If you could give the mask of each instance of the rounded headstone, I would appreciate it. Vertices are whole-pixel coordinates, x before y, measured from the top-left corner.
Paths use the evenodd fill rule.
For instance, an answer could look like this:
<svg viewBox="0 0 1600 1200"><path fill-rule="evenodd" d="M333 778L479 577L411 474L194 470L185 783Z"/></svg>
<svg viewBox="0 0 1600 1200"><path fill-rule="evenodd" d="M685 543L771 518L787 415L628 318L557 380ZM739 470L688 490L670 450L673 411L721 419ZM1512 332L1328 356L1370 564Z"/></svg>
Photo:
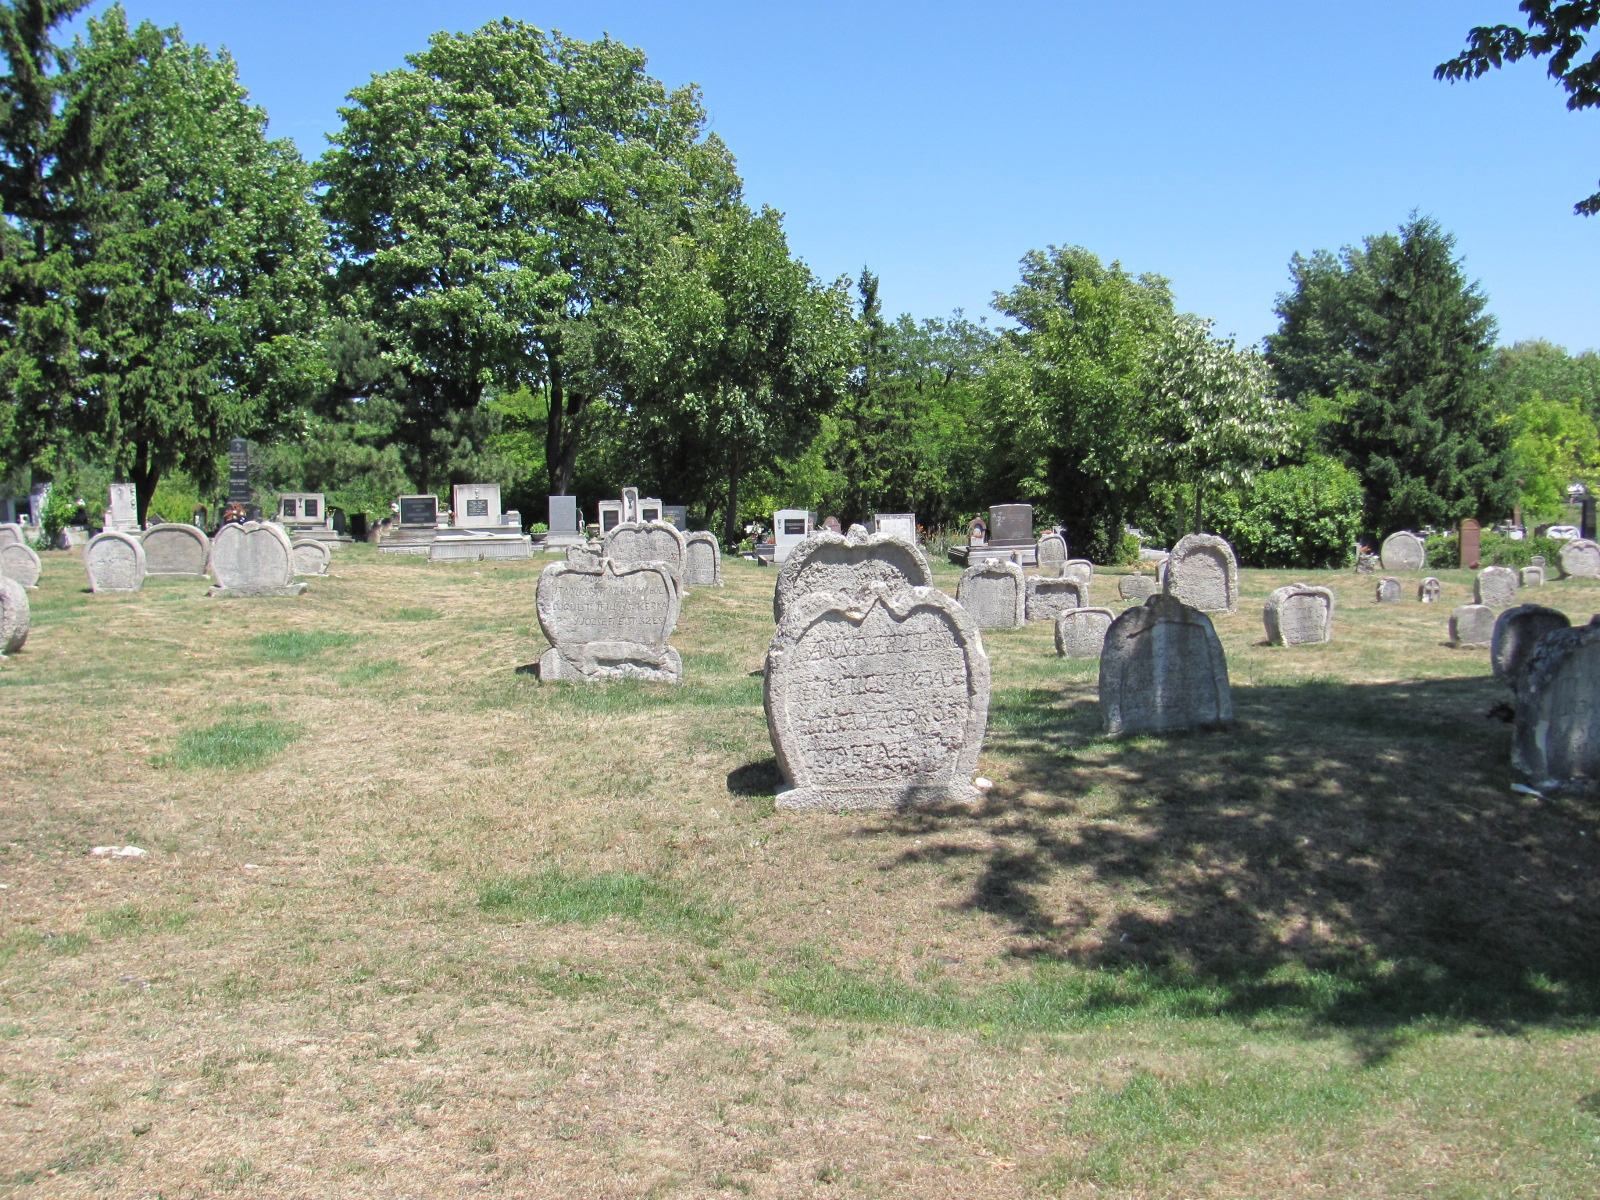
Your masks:
<svg viewBox="0 0 1600 1200"><path fill-rule="evenodd" d="M1029 576L1026 583L1025 616L1028 621L1055 620L1064 612L1087 605L1089 598L1089 587L1075 578Z"/></svg>
<svg viewBox="0 0 1600 1200"><path fill-rule="evenodd" d="M707 531L696 531L685 535L684 583L686 587L707 586L723 586L720 545L715 535Z"/></svg>
<svg viewBox="0 0 1600 1200"><path fill-rule="evenodd" d="M0 655L8 655L22 649L28 635L30 620L30 604L25 590L21 584L7 577L0 576Z"/></svg>
<svg viewBox="0 0 1600 1200"><path fill-rule="evenodd" d="M1402 598L1402 591L1400 581L1393 577L1385 577L1378 580L1375 589L1375 600L1380 603L1390 603L1399 602Z"/></svg>
<svg viewBox="0 0 1600 1200"><path fill-rule="evenodd" d="M1518 676L1530 657L1537 643L1547 634L1559 629L1570 628L1571 622L1565 613L1548 607L1534 604L1523 604L1508 609L1499 615L1494 624L1491 640L1491 664L1494 676L1506 680L1514 689Z"/></svg>
<svg viewBox="0 0 1600 1200"><path fill-rule="evenodd" d="M1452 644L1461 648L1488 648L1491 644L1496 614L1493 608L1477 604L1459 606L1453 612L1449 621L1449 636Z"/></svg>
<svg viewBox="0 0 1600 1200"><path fill-rule="evenodd" d="M1330 642L1335 601L1334 593L1329 588L1298 583L1276 589L1269 597L1264 607L1263 616L1268 642L1273 645L1290 646Z"/></svg>
<svg viewBox="0 0 1600 1200"><path fill-rule="evenodd" d="M1121 599L1141 603L1155 593L1157 589L1156 581L1149 576L1141 574L1129 574L1121 577L1118 584L1118 594Z"/></svg>
<svg viewBox="0 0 1600 1200"><path fill-rule="evenodd" d="M1221 537L1208 534L1191 534L1184 537L1174 546L1166 565L1164 591L1185 605L1205 613L1230 613L1236 610L1238 599L1237 561L1231 546Z"/></svg>
<svg viewBox="0 0 1600 1200"><path fill-rule="evenodd" d="M1062 612L1055 620L1055 645L1058 656L1081 659L1098 658L1102 651L1106 635L1116 615L1108 608L1080 607Z"/></svg>
<svg viewBox="0 0 1600 1200"><path fill-rule="evenodd" d="M113 530L106 530L91 539L84 552L84 565L91 589L95 593L120 592L136 592L142 588L147 572L143 548L138 538L131 534Z"/></svg>
<svg viewBox="0 0 1600 1200"><path fill-rule="evenodd" d="M1545 633L1536 644L1517 679L1512 750L1512 767L1539 791L1573 791L1591 794L1600 789L1600 626L1595 619L1588 625Z"/></svg>
<svg viewBox="0 0 1600 1200"><path fill-rule="evenodd" d="M1100 660L1099 699L1107 735L1145 732L1157 733L1202 728L1222 728L1233 724L1233 709L1224 653L1209 616L1168 594L1152 596L1143 606L1127 609L1108 629Z"/></svg>
<svg viewBox="0 0 1600 1200"><path fill-rule="evenodd" d="M1524 588L1531 587L1542 587L1546 582L1543 565L1531 565L1521 569L1518 573L1519 585Z"/></svg>
<svg viewBox="0 0 1600 1200"><path fill-rule="evenodd" d="M1411 571L1423 569L1426 564L1426 544L1422 538L1410 531L1397 531L1386 538L1380 548L1380 562L1385 571Z"/></svg>
<svg viewBox="0 0 1600 1200"><path fill-rule="evenodd" d="M292 542L282 526L269 522L225 523L211 542L211 570L218 586L224 589L246 591L258 588L284 588L293 585Z"/></svg>
<svg viewBox="0 0 1600 1200"><path fill-rule="evenodd" d="M843 525L836 516L830 515L825 517L822 523L822 527L828 531L837 534L843 535Z"/></svg>
<svg viewBox="0 0 1600 1200"><path fill-rule="evenodd" d="M1065 538L1057 532L1048 531L1040 535L1037 547L1037 563L1041 568L1065 563L1068 558L1068 548Z"/></svg>
<svg viewBox="0 0 1600 1200"><path fill-rule="evenodd" d="M1023 626L1026 620L1027 581L1021 566L1016 561L986 560L967 567L958 583L956 600L970 614L975 625L981 629L1008 629Z"/></svg>
<svg viewBox="0 0 1600 1200"><path fill-rule="evenodd" d="M802 596L814 592L856 595L866 600L874 583L905 587L932 586L932 573L920 548L893 534L869 534L861 526L852 526L848 536L825 530L816 531L795 546L779 572L775 587L773 605L775 623L781 623L789 606Z"/></svg>
<svg viewBox="0 0 1600 1200"><path fill-rule="evenodd" d="M1474 586L1475 599L1478 604L1494 607L1504 607L1515 603L1518 586L1518 577L1516 572L1509 568L1501 566L1490 566L1481 569L1476 575Z"/></svg>
<svg viewBox="0 0 1600 1200"><path fill-rule="evenodd" d="M19 523L11 522L0 523L0 546L26 544L26 538L22 527Z"/></svg>
<svg viewBox="0 0 1600 1200"><path fill-rule="evenodd" d="M682 677L681 657L667 642L677 625L682 589L677 575L661 560L623 564L604 557L595 567L583 567L560 562L547 565L540 574L536 603L540 627L551 646L539 662L540 681L594 681L611 678L632 678L680 684Z"/></svg>
<svg viewBox="0 0 1600 1200"><path fill-rule="evenodd" d="M1600 545L1592 540L1579 538L1570 540L1562 544L1560 552L1560 562L1563 573L1569 576L1584 578L1600 578Z"/></svg>
<svg viewBox="0 0 1600 1200"><path fill-rule="evenodd" d="M1084 559L1070 559L1061 564L1058 571L1059 577L1076 580L1084 585L1085 589L1089 588L1092 584L1094 576L1094 566L1091 560Z"/></svg>
<svg viewBox="0 0 1600 1200"><path fill-rule="evenodd" d="M210 539L197 525L178 523L162 523L153 526L142 535L148 573L152 575L203 576L208 569L210 553Z"/></svg>
<svg viewBox="0 0 1600 1200"><path fill-rule="evenodd" d="M17 581L27 588L32 588L37 586L42 573L42 565L38 554L29 546L20 543L0 546L0 574Z"/></svg>
<svg viewBox="0 0 1600 1200"><path fill-rule="evenodd" d="M1442 598L1442 583L1435 577L1427 577L1420 582L1418 588L1418 601L1424 603L1436 603Z"/></svg>
<svg viewBox="0 0 1600 1200"><path fill-rule="evenodd" d="M331 556L329 548L325 543L314 539L297 539L291 541L291 555L293 566L293 572L296 576L313 575L326 575Z"/></svg>

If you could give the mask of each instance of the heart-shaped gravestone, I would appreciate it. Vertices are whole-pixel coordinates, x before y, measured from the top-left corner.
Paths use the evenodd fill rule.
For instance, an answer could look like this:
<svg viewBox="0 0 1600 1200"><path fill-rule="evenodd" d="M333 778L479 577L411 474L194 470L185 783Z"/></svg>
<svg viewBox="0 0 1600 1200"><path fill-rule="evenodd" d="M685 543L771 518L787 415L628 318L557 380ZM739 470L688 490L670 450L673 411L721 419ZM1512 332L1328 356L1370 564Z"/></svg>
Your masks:
<svg viewBox="0 0 1600 1200"><path fill-rule="evenodd" d="M292 549L290 538L280 526L265 522L227 523L218 532L211 545L211 569L218 586L224 590L240 592L290 588L293 584Z"/></svg>
<svg viewBox="0 0 1600 1200"><path fill-rule="evenodd" d="M931 572L919 548L892 534L870 534L855 526L847 536L824 530L813 533L791 551L779 574L774 595L774 618L781 624L788 607L800 597L817 591L869 598L872 583L884 583L892 588L932 586Z"/></svg>
<svg viewBox="0 0 1600 1200"><path fill-rule="evenodd" d="M663 521L635 522L620 523L605 534L603 554L620 565L650 561L665 562L681 583L683 576L686 543L684 536L675 526Z"/></svg>
<svg viewBox="0 0 1600 1200"><path fill-rule="evenodd" d="M622 565L607 558L590 567L557 562L546 567L540 575L537 600L539 624L552 646L540 661L540 680L593 680L609 678L636 678L681 683L681 659L667 643L676 626L681 596L677 575L659 561Z"/></svg>

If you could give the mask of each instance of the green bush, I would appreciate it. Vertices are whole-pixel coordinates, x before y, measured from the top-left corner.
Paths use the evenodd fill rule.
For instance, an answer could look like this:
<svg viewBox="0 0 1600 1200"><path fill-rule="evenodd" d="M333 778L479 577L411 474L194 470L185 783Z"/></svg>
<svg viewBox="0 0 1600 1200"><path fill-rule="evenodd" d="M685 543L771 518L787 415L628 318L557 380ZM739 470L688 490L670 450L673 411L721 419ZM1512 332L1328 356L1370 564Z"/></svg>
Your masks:
<svg viewBox="0 0 1600 1200"><path fill-rule="evenodd" d="M1499 534L1484 531L1480 536L1479 566L1499 565L1518 569L1529 565L1535 555L1543 555L1549 568L1554 568L1558 563L1562 541L1543 537L1531 537L1515 540ZM1458 534L1433 535L1426 539L1428 569L1459 569Z"/></svg>
<svg viewBox="0 0 1600 1200"><path fill-rule="evenodd" d="M1351 560L1362 517L1362 490L1356 474L1331 458L1316 456L1304 464L1284 467L1258 475L1248 484L1219 496L1210 506L1209 525L1229 541L1243 566L1266 568L1325 568L1346 566Z"/></svg>

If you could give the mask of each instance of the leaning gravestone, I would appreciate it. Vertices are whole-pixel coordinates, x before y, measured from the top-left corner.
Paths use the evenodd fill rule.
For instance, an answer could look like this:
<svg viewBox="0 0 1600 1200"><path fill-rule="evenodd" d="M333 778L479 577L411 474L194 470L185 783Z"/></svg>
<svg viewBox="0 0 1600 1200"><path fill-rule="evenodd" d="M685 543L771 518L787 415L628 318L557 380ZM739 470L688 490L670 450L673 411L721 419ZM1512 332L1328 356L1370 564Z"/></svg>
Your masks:
<svg viewBox="0 0 1600 1200"><path fill-rule="evenodd" d="M1488 648L1491 644L1496 616L1494 609L1480 604L1458 606L1452 613L1449 623L1449 637L1452 644L1459 648Z"/></svg>
<svg viewBox="0 0 1600 1200"><path fill-rule="evenodd" d="M1026 581L1025 616L1027 621L1046 620L1055 620L1064 612L1085 606L1089 598L1089 588L1075 579L1043 576L1029 576Z"/></svg>
<svg viewBox="0 0 1600 1200"><path fill-rule="evenodd" d="M38 555L30 546L19 544L0 546L0 574L17 581L27 588L36 588L42 573L42 565Z"/></svg>
<svg viewBox="0 0 1600 1200"><path fill-rule="evenodd" d="M1335 606L1334 592L1325 587L1297 583L1276 589L1270 595L1262 611L1269 645L1284 646L1325 643L1331 641L1333 615Z"/></svg>
<svg viewBox="0 0 1600 1200"><path fill-rule="evenodd" d="M979 795L972 782L986 726L991 673L979 633L966 609L933 587L896 587L873 581L864 595L815 592L797 596L781 620L766 657L765 709L778 764L789 786L777 795L777 808L834 811L904 808L975 800Z"/></svg>
<svg viewBox="0 0 1600 1200"><path fill-rule="evenodd" d="M957 601L970 613L975 624L981 629L1005 629L1021 627L1026 623L1027 583L1022 567L1015 561L987 559L966 568L958 582Z"/></svg>
<svg viewBox="0 0 1600 1200"><path fill-rule="evenodd" d="M1106 635L1114 618L1112 610L1104 608L1082 607L1062 612L1055 620L1055 643L1058 656L1072 658L1098 658L1102 651Z"/></svg>
<svg viewBox="0 0 1600 1200"><path fill-rule="evenodd" d="M642 562L664 562L682 586L686 543L684 536L676 527L667 522L658 520L649 522L626 521L614 527L603 536L603 555L620 566Z"/></svg>
<svg viewBox="0 0 1600 1200"><path fill-rule="evenodd" d="M1227 727L1233 723L1233 709L1224 653L1209 616L1168 594L1152 596L1143 606L1127 609L1109 627L1100 660L1099 699L1107 735Z"/></svg>
<svg viewBox="0 0 1600 1200"><path fill-rule="evenodd" d="M723 586L720 546L715 534L705 531L698 531L685 534L684 576L682 581L686 587L707 586Z"/></svg>
<svg viewBox="0 0 1600 1200"><path fill-rule="evenodd" d="M1521 569L1518 573L1519 586L1524 588L1544 586L1545 582L1544 568L1540 565L1531 565Z"/></svg>
<svg viewBox="0 0 1600 1200"><path fill-rule="evenodd" d="M1222 537L1206 534L1191 534L1179 539L1167 563L1164 591L1189 607L1208 613L1230 613L1236 611L1238 598L1237 561L1231 546Z"/></svg>
<svg viewBox="0 0 1600 1200"><path fill-rule="evenodd" d="M1534 604L1522 604L1506 610L1495 620L1491 640L1491 663L1493 674L1515 688L1517 680L1537 644L1546 634L1572 626L1566 614L1551 608Z"/></svg>
<svg viewBox="0 0 1600 1200"><path fill-rule="evenodd" d="M30 620L30 604L24 588L14 580L0 576L0 656L9 655L21 649L28 636Z"/></svg>
<svg viewBox="0 0 1600 1200"><path fill-rule="evenodd" d="M1141 603L1155 593L1157 589L1155 580L1148 576L1140 574L1130 574L1122 576L1117 587L1120 599Z"/></svg>
<svg viewBox="0 0 1600 1200"><path fill-rule="evenodd" d="M1435 577L1428 577L1421 581L1418 588L1418 601L1424 603L1436 603L1442 598L1442 583Z"/></svg>
<svg viewBox="0 0 1600 1200"><path fill-rule="evenodd" d="M90 540L86 547L83 560L91 591L95 593L118 592L135 592L141 589L148 572L143 548L138 538L130 533L113 530L105 530Z"/></svg>
<svg viewBox="0 0 1600 1200"><path fill-rule="evenodd" d="M1476 603L1496 607L1504 607L1515 603L1518 586L1518 576L1512 569L1501 566L1489 566L1481 569L1475 577L1474 590Z"/></svg>
<svg viewBox="0 0 1600 1200"><path fill-rule="evenodd" d="M775 623L781 623L789 606L805 595L816 591L868 598L873 583L883 583L893 587L931 587L933 578L926 559L918 547L893 534L868 534L862 526L853 526L845 536L825 529L815 531L793 548L777 576L773 602Z"/></svg>
<svg viewBox="0 0 1600 1200"><path fill-rule="evenodd" d="M1560 552L1560 564L1564 574L1581 578L1600 578L1600 544L1588 539L1578 538L1563 543Z"/></svg>
<svg viewBox="0 0 1600 1200"><path fill-rule="evenodd" d="M1549 632L1538 641L1517 679L1512 754L1512 767L1539 791L1572 791L1592 794L1600 789L1600 616L1588 625Z"/></svg>
<svg viewBox="0 0 1600 1200"><path fill-rule="evenodd" d="M142 535L148 573L152 575L201 577L205 575L209 563L210 541L205 532L195 525L178 523L162 523L153 526Z"/></svg>
<svg viewBox="0 0 1600 1200"><path fill-rule="evenodd" d="M1380 548L1380 562L1385 571L1413 571L1423 569L1426 564L1426 544L1421 537L1408 531L1399 531L1387 536Z"/></svg>
<svg viewBox="0 0 1600 1200"><path fill-rule="evenodd" d="M293 574L297 576L326 575L330 559L330 550L326 544L312 539L291 539L291 555L293 566Z"/></svg>
<svg viewBox="0 0 1600 1200"><path fill-rule="evenodd" d="M1393 577L1385 576L1378 581L1375 588L1375 598L1378 603L1392 603L1399 602L1402 598L1402 593L1400 581Z"/></svg>
<svg viewBox="0 0 1600 1200"><path fill-rule="evenodd" d="M676 626L681 598L680 582L672 570L660 560L622 564L604 558L593 568L553 562L542 570L538 584L537 610L540 626L551 645L539 660L539 680L589 682L620 677L678 684L683 680L680 653L667 643Z"/></svg>
<svg viewBox="0 0 1600 1200"><path fill-rule="evenodd" d="M303 594L307 585L293 579L293 550L290 538L279 524L268 522L226 523L211 541L211 572L217 583L210 595L226 597L288 596Z"/></svg>
<svg viewBox="0 0 1600 1200"><path fill-rule="evenodd" d="M1040 535L1037 552L1037 563L1042 568L1064 564L1068 559L1068 549L1066 541L1062 535L1052 530Z"/></svg>

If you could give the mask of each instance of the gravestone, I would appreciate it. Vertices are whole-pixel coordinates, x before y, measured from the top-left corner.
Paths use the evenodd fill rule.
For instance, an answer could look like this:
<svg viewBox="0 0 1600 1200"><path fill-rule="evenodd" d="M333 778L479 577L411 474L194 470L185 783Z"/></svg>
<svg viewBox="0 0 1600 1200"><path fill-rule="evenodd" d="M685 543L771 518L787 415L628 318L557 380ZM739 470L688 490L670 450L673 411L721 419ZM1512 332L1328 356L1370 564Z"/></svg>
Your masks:
<svg viewBox="0 0 1600 1200"><path fill-rule="evenodd" d="M1087 606L1089 598L1089 588L1076 579L1035 575L1026 579L1025 617L1028 621L1055 620L1064 612Z"/></svg>
<svg viewBox="0 0 1600 1200"><path fill-rule="evenodd" d="M1137 603L1141 603L1157 592L1157 583L1152 577L1141 574L1129 574L1121 577L1118 584L1118 594L1121 599Z"/></svg>
<svg viewBox="0 0 1600 1200"><path fill-rule="evenodd" d="M1276 589L1270 594L1262 612L1269 645L1290 646L1331 642L1335 598L1334 593L1325 587L1297 583Z"/></svg>
<svg viewBox="0 0 1600 1200"><path fill-rule="evenodd" d="M29 546L18 544L0 546L0 574L21 584L26 588L36 588L43 571L41 561L37 553Z"/></svg>
<svg viewBox="0 0 1600 1200"><path fill-rule="evenodd" d="M1062 563L1058 569L1059 577L1078 581L1087 589L1092 585L1094 574L1094 564L1088 559L1068 559Z"/></svg>
<svg viewBox="0 0 1600 1200"><path fill-rule="evenodd" d="M0 575L0 657L15 653L23 647L28 636L30 621L30 604L25 590L18 582Z"/></svg>
<svg viewBox="0 0 1600 1200"><path fill-rule="evenodd" d="M1068 548L1065 538L1057 532L1048 531L1040 535L1038 542L1037 561L1041 568L1058 566L1066 563L1068 559Z"/></svg>
<svg viewBox="0 0 1600 1200"><path fill-rule="evenodd" d="M1104 608L1081 607L1062 612L1055 620L1055 645L1058 656L1081 659L1098 658L1101 654L1106 636L1114 618L1112 610Z"/></svg>
<svg viewBox="0 0 1600 1200"><path fill-rule="evenodd" d="M1031 504L1001 504L990 507L987 540L988 544L1003 546L1034 545L1033 526L1033 509Z"/></svg>
<svg viewBox="0 0 1600 1200"><path fill-rule="evenodd" d="M1542 587L1546 583L1543 566L1530 565L1521 569L1518 573L1519 586L1524 588L1533 587Z"/></svg>
<svg viewBox="0 0 1600 1200"><path fill-rule="evenodd" d="M638 502L639 522L645 524L664 521L664 506L660 500L655 498L643 498Z"/></svg>
<svg viewBox="0 0 1600 1200"><path fill-rule="evenodd" d="M1600 535L1600 530L1597 530L1597 507L1596 498L1590 494L1582 497L1580 508L1580 537L1593 541Z"/></svg>
<svg viewBox="0 0 1600 1200"><path fill-rule="evenodd" d="M1026 579L1021 566L1017 562L987 559L967 568L958 582L957 600L970 614L975 625L981 629L1007 629L1024 626L1026 618Z"/></svg>
<svg viewBox="0 0 1600 1200"><path fill-rule="evenodd" d="M414 495L403 495L398 498L399 514L398 529L436 529L439 523L438 497L433 494L418 494Z"/></svg>
<svg viewBox="0 0 1600 1200"><path fill-rule="evenodd" d="M577 497L569 495L550 495L548 499L548 529L549 533L572 534L580 533Z"/></svg>
<svg viewBox="0 0 1600 1200"><path fill-rule="evenodd" d="M47 505L49 497L53 488L53 483L45 483L36 486L30 493L28 503L31 527L36 530L42 526L42 517Z"/></svg>
<svg viewBox="0 0 1600 1200"><path fill-rule="evenodd" d="M842 536L822 529L800 543L779 572L775 588L773 605L774 621L781 624L788 609L803 595L824 592L868 600L873 583L884 583L892 588L932 586L931 570L919 547L893 535L869 534L855 525L850 534Z"/></svg>
<svg viewBox="0 0 1600 1200"><path fill-rule="evenodd" d="M1481 569L1475 577L1474 586L1475 601L1479 604L1500 607L1515 604L1518 587L1518 574L1509 568L1501 566L1490 566Z"/></svg>
<svg viewBox="0 0 1600 1200"><path fill-rule="evenodd" d="M1402 598L1402 589L1400 581L1393 577L1386 576L1378 580L1375 589L1375 598L1378 603L1392 603L1399 602Z"/></svg>
<svg viewBox="0 0 1600 1200"><path fill-rule="evenodd" d="M797 547L816 530L816 515L806 510L785 509L774 511L773 518L774 563L784 564Z"/></svg>
<svg viewBox="0 0 1600 1200"><path fill-rule="evenodd" d="M142 545L136 536L122 531L106 530L90 540L85 550L83 559L91 590L96 593L119 592L137 592L142 588L147 572L146 561Z"/></svg>
<svg viewBox="0 0 1600 1200"><path fill-rule="evenodd" d="M597 519L602 535L623 523L623 505L621 501L613 500L602 500L598 502Z"/></svg>
<svg viewBox="0 0 1600 1200"><path fill-rule="evenodd" d="M1379 569L1380 563L1379 556L1368 551L1358 549L1355 570L1357 574L1374 574Z"/></svg>
<svg viewBox="0 0 1600 1200"><path fill-rule="evenodd" d="M248 507L253 504L253 494L249 477L249 457L250 443L245 438L231 438L229 444L228 503Z"/></svg>
<svg viewBox="0 0 1600 1200"><path fill-rule="evenodd" d="M589 567L560 562L544 567L538 582L537 611L541 629L551 645L539 661L539 680L585 682L622 678L681 684L682 666L678 651L667 643L676 626L680 602L679 580L662 562L618 563L606 558Z"/></svg>
<svg viewBox="0 0 1600 1200"><path fill-rule="evenodd" d="M308 493L280 493L278 508L278 522L293 531L300 529L326 529L329 517L326 506L324 493Z"/></svg>
<svg viewBox="0 0 1600 1200"><path fill-rule="evenodd" d="M1577 792L1591 794L1600 789L1600 625L1598 617L1586 625L1548 633L1536 644L1517 680L1511 766L1539 792Z"/></svg>
<svg viewBox="0 0 1600 1200"><path fill-rule="evenodd" d="M1493 674L1515 688L1519 676L1539 641L1548 633L1571 627L1571 621L1564 612L1536 604L1522 604L1506 610L1495 621L1491 638L1491 663Z"/></svg>
<svg viewBox="0 0 1600 1200"><path fill-rule="evenodd" d="M969 545L981 546L986 543L987 533L987 526L983 518L975 518L969 523L968 532Z"/></svg>
<svg viewBox="0 0 1600 1200"><path fill-rule="evenodd" d="M18 523L12 522L0 523L0 546L25 544L26 540L22 526Z"/></svg>
<svg viewBox="0 0 1600 1200"><path fill-rule="evenodd" d="M303 594L307 584L293 580L292 542L280 525L269 522L226 523L211 541L211 571L216 583L209 594L224 597L286 596Z"/></svg>
<svg viewBox="0 0 1600 1200"><path fill-rule="evenodd" d="M441 532L441 515L438 497L430 493L401 495L396 500L397 517L378 536L379 549L387 554L429 555L433 544Z"/></svg>
<svg viewBox="0 0 1600 1200"><path fill-rule="evenodd" d="M566 562L570 565L582 568L597 568L604 557L602 545L598 542L586 542L570 545L567 549L565 555Z"/></svg>
<svg viewBox="0 0 1600 1200"><path fill-rule="evenodd" d="M1458 606L1452 613L1449 623L1449 639L1451 644L1459 648L1485 649L1491 645L1496 615L1494 609L1480 604Z"/></svg>
<svg viewBox="0 0 1600 1200"><path fill-rule="evenodd" d="M682 586L686 544L684 535L672 525L658 520L650 522L626 522L614 528L604 536L602 553L620 566L643 562L654 561L663 563Z"/></svg>
<svg viewBox="0 0 1600 1200"><path fill-rule="evenodd" d="M687 506L679 505L663 505L661 509L661 519L671 524L681 532L689 533L689 526L687 516Z"/></svg>
<svg viewBox="0 0 1600 1200"><path fill-rule="evenodd" d="M129 531L138 529L136 485L129 483L111 483L109 487L110 505L107 511L107 527L117 530Z"/></svg>
<svg viewBox="0 0 1600 1200"><path fill-rule="evenodd" d="M1418 589L1418 601L1424 603L1436 603L1442 598L1442 583L1435 577L1427 577L1420 582Z"/></svg>
<svg viewBox="0 0 1600 1200"><path fill-rule="evenodd" d="M819 591L795 598L773 637L766 660L765 710L778 763L788 787L777 795L777 808L826 811L887 810L972 801L980 797L972 782L986 727L991 673L979 633L966 609L932 587L894 587L878 581L862 596Z"/></svg>
<svg viewBox="0 0 1600 1200"><path fill-rule="evenodd" d="M1565 575L1581 578L1600 578L1600 545L1594 541L1580 538L1567 541L1562 546L1560 552L1560 566Z"/></svg>
<svg viewBox="0 0 1600 1200"><path fill-rule="evenodd" d="M1542 554L1536 554L1531 556L1530 560L1530 564L1543 570L1547 567L1546 557Z"/></svg>
<svg viewBox="0 0 1600 1200"><path fill-rule="evenodd" d="M1479 522L1469 517L1461 522L1458 535L1458 564L1461 569L1476 569L1480 566L1481 544L1481 528Z"/></svg>
<svg viewBox="0 0 1600 1200"><path fill-rule="evenodd" d="M683 582L686 587L709 586L723 586L720 545L714 534L704 531L697 531L685 535Z"/></svg>
<svg viewBox="0 0 1600 1200"><path fill-rule="evenodd" d="M835 516L830 515L824 518L822 522L822 527L828 531L837 534L843 534L843 526L839 519Z"/></svg>
<svg viewBox="0 0 1600 1200"><path fill-rule="evenodd" d="M870 532L898 537L915 547L919 545L916 516L914 513L874 513L868 527Z"/></svg>
<svg viewBox="0 0 1600 1200"><path fill-rule="evenodd" d="M1380 548L1380 561L1384 571L1411 571L1423 569L1426 564L1426 545L1421 537L1408 531L1397 531L1386 538Z"/></svg>
<svg viewBox="0 0 1600 1200"><path fill-rule="evenodd" d="M1209 616L1170 594L1160 594L1121 614L1109 627L1100 659L1099 698L1106 733L1113 736L1133 733L1225 728L1233 724L1233 708L1224 653Z"/></svg>
<svg viewBox="0 0 1600 1200"><path fill-rule="evenodd" d="M294 576L326 575L330 557L330 551L324 543L307 539L293 539L290 545Z"/></svg>
<svg viewBox="0 0 1600 1200"><path fill-rule="evenodd" d="M500 488L497 484L476 483L454 485L452 490L453 504L452 524L455 528L476 529L500 528L503 524Z"/></svg>
<svg viewBox="0 0 1600 1200"><path fill-rule="evenodd" d="M1164 591L1185 605L1206 613L1230 613L1236 610L1238 599L1237 561L1231 546L1221 537L1208 534L1189 534L1179 540L1167 561Z"/></svg>
<svg viewBox="0 0 1600 1200"><path fill-rule="evenodd" d="M147 570L149 575L203 577L207 569L210 552L210 540L201 529L193 525L177 523L162 523L152 527L144 533L141 539L145 554Z"/></svg>

